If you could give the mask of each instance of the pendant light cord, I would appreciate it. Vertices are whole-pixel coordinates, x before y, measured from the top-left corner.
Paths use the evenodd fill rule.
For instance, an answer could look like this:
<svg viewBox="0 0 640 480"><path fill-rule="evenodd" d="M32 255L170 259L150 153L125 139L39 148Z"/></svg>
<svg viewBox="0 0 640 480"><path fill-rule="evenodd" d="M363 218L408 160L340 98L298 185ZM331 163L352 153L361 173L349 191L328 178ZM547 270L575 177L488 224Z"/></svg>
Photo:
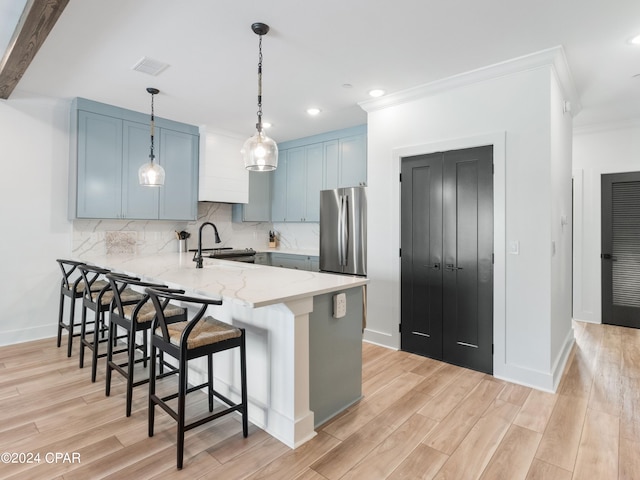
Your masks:
<svg viewBox="0 0 640 480"><path fill-rule="evenodd" d="M154 157L155 159L154 152L154 129L155 125L154 108L154 95L152 92L151 97L151 119L150 138L151 142L150 149L150 162L153 163Z"/></svg>
<svg viewBox="0 0 640 480"><path fill-rule="evenodd" d="M259 35L259 51L258 74L258 109L257 114L258 118L258 122L256 126L258 132L261 133L262 131L262 62L263 58L262 51L262 35Z"/></svg>

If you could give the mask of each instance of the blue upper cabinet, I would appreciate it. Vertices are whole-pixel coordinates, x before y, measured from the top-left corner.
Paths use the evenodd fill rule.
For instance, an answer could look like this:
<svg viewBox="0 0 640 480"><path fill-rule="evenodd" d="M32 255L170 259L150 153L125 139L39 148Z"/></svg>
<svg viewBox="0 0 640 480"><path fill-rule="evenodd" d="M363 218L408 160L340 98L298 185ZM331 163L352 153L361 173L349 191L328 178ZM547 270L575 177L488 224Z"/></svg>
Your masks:
<svg viewBox="0 0 640 480"><path fill-rule="evenodd" d="M323 185L323 155L324 149L322 144L315 144L306 147L306 168L305 203L306 209L304 217L304 221L309 222L319 222L320 195Z"/></svg>
<svg viewBox="0 0 640 480"><path fill-rule="evenodd" d="M293 222L303 222L306 210L306 172L305 147L299 147L288 150L287 176L286 181L286 221Z"/></svg>
<svg viewBox="0 0 640 480"><path fill-rule="evenodd" d="M272 212L271 221L276 222L319 222L319 199L321 190L353 186L365 186L367 179L367 147L366 125L355 127L291 141L280 144L280 156L279 165L273 176L272 203Z"/></svg>
<svg viewBox="0 0 640 480"><path fill-rule="evenodd" d="M339 188L358 186L366 186L367 178L367 165L366 160L367 156L366 151L367 142L366 135L362 134L339 139Z"/></svg>
<svg viewBox="0 0 640 480"><path fill-rule="evenodd" d="M122 218L135 219L144 219L157 218L160 188L155 188L140 186L138 178L138 168L148 159L150 151L150 132L148 126L135 122L123 121L123 140L124 146L123 150L122 201Z"/></svg>
<svg viewBox="0 0 640 480"><path fill-rule="evenodd" d="M159 219L173 220L192 219L197 219L198 157L198 136L165 128L160 128L159 163L164 167L166 176L164 187L160 187Z"/></svg>
<svg viewBox="0 0 640 480"><path fill-rule="evenodd" d="M149 161L150 141L150 131L148 115L78 98L74 101L71 114L71 143L70 218L195 220L197 216L198 181L199 132L197 127L156 117L155 150L156 161L165 168L166 175L165 186L156 188L140 186L138 182L138 169L144 163Z"/></svg>
<svg viewBox="0 0 640 480"><path fill-rule="evenodd" d="M77 114L77 156L83 160L77 164L77 217L82 218L117 218L122 209L121 196L122 161L121 161L123 140L122 127L122 120L79 110ZM73 204L76 205L76 199L73 197Z"/></svg>
<svg viewBox="0 0 640 480"><path fill-rule="evenodd" d="M288 159L289 155L287 150L280 150L278 157L278 166L274 173L272 171L271 202L271 220L274 222L285 222L287 217L287 173ZM263 175L265 172L259 172L258 175Z"/></svg>

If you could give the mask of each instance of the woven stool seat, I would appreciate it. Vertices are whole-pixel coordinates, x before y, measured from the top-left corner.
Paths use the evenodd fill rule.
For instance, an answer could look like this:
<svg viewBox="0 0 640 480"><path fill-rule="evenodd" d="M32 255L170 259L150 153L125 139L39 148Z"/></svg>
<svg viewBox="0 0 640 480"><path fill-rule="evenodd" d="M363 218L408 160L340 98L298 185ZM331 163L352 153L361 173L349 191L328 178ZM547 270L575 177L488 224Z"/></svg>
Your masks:
<svg viewBox="0 0 640 480"><path fill-rule="evenodd" d="M187 342L187 349L191 350L205 345L209 345L223 341L228 339L241 337L242 333L239 329L218 320L209 316L198 321L196 325L189 335ZM175 345L180 345L181 335L188 322L184 321L170 324L167 325L171 343ZM156 334L161 336L161 331L156 328Z"/></svg>
<svg viewBox="0 0 640 480"><path fill-rule="evenodd" d="M129 288L127 288L122 292L120 294L121 300L125 303L136 302L144 298L144 295ZM112 290L110 290L103 293L100 300L102 305L106 306L110 305L114 298L114 294ZM98 298L100 294L100 290L96 291L96 290L92 288L91 297L94 302L97 302Z"/></svg>
<svg viewBox="0 0 640 480"><path fill-rule="evenodd" d="M108 282L104 280L95 280L91 286L91 290L95 292L98 292L108 285ZM81 294L84 290L85 286L84 280L80 280L76 285L76 291Z"/></svg>
<svg viewBox="0 0 640 480"><path fill-rule="evenodd" d="M156 315L156 310L152 303L148 302L141 307L137 313L136 318L137 323L147 323L152 321ZM186 314L185 309L169 304L164 310L165 317L172 317ZM134 305L124 305L123 308L124 317L131 320L135 309L137 305L133 304ZM120 314L119 310L116 306L113 313ZM124 295L121 300L125 301Z"/></svg>

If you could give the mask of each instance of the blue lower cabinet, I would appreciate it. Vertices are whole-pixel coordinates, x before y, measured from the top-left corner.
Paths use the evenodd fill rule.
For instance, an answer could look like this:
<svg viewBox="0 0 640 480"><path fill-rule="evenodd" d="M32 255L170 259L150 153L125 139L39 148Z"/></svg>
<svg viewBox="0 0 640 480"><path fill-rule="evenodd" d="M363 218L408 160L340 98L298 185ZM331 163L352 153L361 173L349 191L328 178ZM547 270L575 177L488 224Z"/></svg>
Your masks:
<svg viewBox="0 0 640 480"><path fill-rule="evenodd" d="M311 271L319 271L319 257L315 256L300 255L294 254L270 253L270 264L277 267Z"/></svg>

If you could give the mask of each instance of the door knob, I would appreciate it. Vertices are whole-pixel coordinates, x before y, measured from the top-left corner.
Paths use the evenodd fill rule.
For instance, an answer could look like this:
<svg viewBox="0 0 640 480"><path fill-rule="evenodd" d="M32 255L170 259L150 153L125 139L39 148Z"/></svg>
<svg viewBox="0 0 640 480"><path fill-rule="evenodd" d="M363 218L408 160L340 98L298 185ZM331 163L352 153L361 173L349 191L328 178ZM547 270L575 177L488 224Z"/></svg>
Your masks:
<svg viewBox="0 0 640 480"><path fill-rule="evenodd" d="M452 271L457 270L461 270L464 268L460 267L457 267L452 264L446 264L445 269L446 270Z"/></svg>
<svg viewBox="0 0 640 480"><path fill-rule="evenodd" d="M428 265L427 267L431 269L439 270L440 268L440 263L435 263L432 265Z"/></svg>

